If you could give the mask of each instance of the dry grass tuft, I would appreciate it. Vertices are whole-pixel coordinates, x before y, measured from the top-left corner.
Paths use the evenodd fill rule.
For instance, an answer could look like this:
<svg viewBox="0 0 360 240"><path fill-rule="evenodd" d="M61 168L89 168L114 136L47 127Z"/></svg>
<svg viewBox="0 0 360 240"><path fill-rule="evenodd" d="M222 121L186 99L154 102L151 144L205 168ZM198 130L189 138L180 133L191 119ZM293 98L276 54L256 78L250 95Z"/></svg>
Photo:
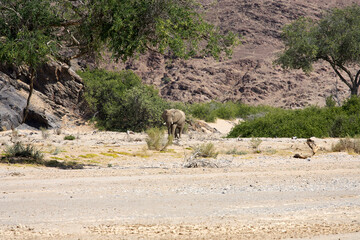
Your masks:
<svg viewBox="0 0 360 240"><path fill-rule="evenodd" d="M340 139L338 143L332 146L332 151L337 152L342 152L355 153L359 154L360 152L360 139L359 139L343 138L345 139Z"/></svg>
<svg viewBox="0 0 360 240"><path fill-rule="evenodd" d="M167 140L165 138L165 134L164 129L158 128L151 128L146 131L147 135L146 142L149 150L151 150L164 151L167 147L171 145L173 141L173 136L169 136Z"/></svg>
<svg viewBox="0 0 360 240"><path fill-rule="evenodd" d="M261 153L261 152L260 148L259 148L262 142L262 140L258 138L252 138L250 141L250 146L256 154L257 153Z"/></svg>
<svg viewBox="0 0 360 240"><path fill-rule="evenodd" d="M198 157L211 158L215 158L217 157L219 153L216 150L213 143L205 143L195 147L193 151L193 154L197 155L195 156Z"/></svg>
<svg viewBox="0 0 360 240"><path fill-rule="evenodd" d="M219 166L211 159L215 159L218 155L218 151L217 153L214 146L212 143L204 143L204 144L194 147L193 151L191 155L187 160L186 158L184 165L182 165L186 168L196 168L203 167L214 168L218 168ZM203 159L206 158L208 159Z"/></svg>
<svg viewBox="0 0 360 240"><path fill-rule="evenodd" d="M243 151L241 151L237 150L234 146L234 148L225 152L225 154L230 155L246 155L247 153Z"/></svg>

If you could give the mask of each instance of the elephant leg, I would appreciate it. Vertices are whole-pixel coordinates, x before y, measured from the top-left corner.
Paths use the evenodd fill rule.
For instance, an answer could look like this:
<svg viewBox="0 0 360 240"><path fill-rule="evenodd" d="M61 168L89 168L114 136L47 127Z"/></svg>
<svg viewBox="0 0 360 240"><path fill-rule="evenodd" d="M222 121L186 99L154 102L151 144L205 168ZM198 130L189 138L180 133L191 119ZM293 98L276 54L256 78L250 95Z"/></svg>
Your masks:
<svg viewBox="0 0 360 240"><path fill-rule="evenodd" d="M176 130L177 126L178 125L174 124L172 126L172 134L175 139L176 137Z"/></svg>
<svg viewBox="0 0 360 240"><path fill-rule="evenodd" d="M175 131L175 138L179 138L179 128L177 127Z"/></svg>
<svg viewBox="0 0 360 240"><path fill-rule="evenodd" d="M181 136L184 126L182 125L178 127L179 133L179 138L180 140Z"/></svg>
<svg viewBox="0 0 360 240"><path fill-rule="evenodd" d="M172 134L171 133L171 124L166 122L167 129L168 131L168 135Z"/></svg>

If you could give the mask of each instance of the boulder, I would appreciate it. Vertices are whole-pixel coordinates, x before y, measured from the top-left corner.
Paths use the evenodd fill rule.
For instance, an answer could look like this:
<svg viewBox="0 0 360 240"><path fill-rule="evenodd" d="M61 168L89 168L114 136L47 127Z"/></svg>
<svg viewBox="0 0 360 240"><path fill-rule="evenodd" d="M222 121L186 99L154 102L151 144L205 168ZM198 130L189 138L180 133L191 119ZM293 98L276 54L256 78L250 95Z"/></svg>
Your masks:
<svg viewBox="0 0 360 240"><path fill-rule="evenodd" d="M0 124L1 130L8 130L21 124L23 111L26 105L26 99L20 94L16 88L16 81L12 80L4 73L0 72Z"/></svg>
<svg viewBox="0 0 360 240"><path fill-rule="evenodd" d="M28 116L24 125L36 128L44 127L45 128L57 128L61 126L61 118L66 115L71 118L79 118L89 109L84 99L84 86L82 80L70 67L65 64L54 62L50 62L39 69L38 68L34 84L34 91L30 101ZM23 113L29 92L29 89L26 69L20 69L6 68L2 67L0 73L0 130L6 130L17 127L22 124Z"/></svg>

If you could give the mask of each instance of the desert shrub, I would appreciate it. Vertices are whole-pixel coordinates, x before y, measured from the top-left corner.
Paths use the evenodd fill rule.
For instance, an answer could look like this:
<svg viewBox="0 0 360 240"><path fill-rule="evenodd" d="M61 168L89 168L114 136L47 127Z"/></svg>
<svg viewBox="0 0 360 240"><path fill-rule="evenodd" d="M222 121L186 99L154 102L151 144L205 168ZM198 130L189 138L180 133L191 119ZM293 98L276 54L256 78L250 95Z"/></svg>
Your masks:
<svg viewBox="0 0 360 240"><path fill-rule="evenodd" d="M29 163L37 163L43 160L43 154L32 145L31 144L25 145L21 142L17 142L12 145L13 146L8 146L5 150L5 158L8 159L21 159L22 162Z"/></svg>
<svg viewBox="0 0 360 240"><path fill-rule="evenodd" d="M231 155L246 155L247 153L243 151L240 151L238 150L234 147L233 149L226 151L225 155L226 154Z"/></svg>
<svg viewBox="0 0 360 240"><path fill-rule="evenodd" d="M85 94L86 99L93 109L93 110L97 112L97 116L102 117L106 116L105 106L106 104L115 102L116 100L120 100L123 93L128 89L135 86L141 85L141 79L135 74L131 71L111 72L105 70L99 69L90 71L78 72L79 75L83 78L86 89Z"/></svg>
<svg viewBox="0 0 360 240"><path fill-rule="evenodd" d="M252 138L250 141L250 146L253 150L255 153L259 153L261 152L259 148L262 142L262 140L258 138Z"/></svg>
<svg viewBox="0 0 360 240"><path fill-rule="evenodd" d="M186 168L196 168L203 167L216 168L220 166L215 162L212 160L217 157L218 153L218 152L215 151L215 146L211 143L205 143L201 145L199 145L194 147L192 153L189 158L185 159L184 165L182 165Z"/></svg>
<svg viewBox="0 0 360 240"><path fill-rule="evenodd" d="M332 108L336 106L336 102L333 95L331 95L325 98L325 106L329 108Z"/></svg>
<svg viewBox="0 0 360 240"><path fill-rule="evenodd" d="M212 102L208 103L196 103L191 105L189 110L192 116L204 120L208 122L213 122L216 120L215 107L216 103L215 102Z"/></svg>
<svg viewBox="0 0 360 240"><path fill-rule="evenodd" d="M359 116L360 114L360 96L358 96L352 95L349 99L344 102L341 108L342 108L347 115L355 115Z"/></svg>
<svg viewBox="0 0 360 240"><path fill-rule="evenodd" d="M275 109L264 116L249 120L234 127L227 137L291 137L295 136L303 138L306 138L314 136L319 137L328 137L330 134L330 128L336 116L335 110L315 107L310 107L303 109L293 110Z"/></svg>
<svg viewBox="0 0 360 240"><path fill-rule="evenodd" d="M356 96L352 96L347 100L346 100L340 108L336 110L334 120L331 126L330 133L329 135L332 137L338 137L355 136L360 134L360 97Z"/></svg>
<svg viewBox="0 0 360 240"><path fill-rule="evenodd" d="M248 120L253 119L264 116L269 112L276 111L278 108L273 107L264 105L252 106L241 103L237 103L236 113L236 117L239 117Z"/></svg>
<svg viewBox="0 0 360 240"><path fill-rule="evenodd" d="M162 128L149 128L146 132L147 135L146 142L149 150L156 150L160 151L166 149L167 146L171 145L173 138L173 137L171 134L166 141L165 136L165 130Z"/></svg>
<svg viewBox="0 0 360 240"><path fill-rule="evenodd" d="M230 101L222 103L220 102L212 101L205 103L196 103L189 106L187 110L191 115L197 118L204 120L208 122L214 122L218 118L231 120L232 119L239 118L252 119L263 116L268 112L269 112L276 108L268 106L251 106L241 103L235 103Z"/></svg>
<svg viewBox="0 0 360 240"><path fill-rule="evenodd" d="M125 130L130 129L134 131L142 131L147 129L151 127L157 127L161 126L163 122L162 115L163 111L168 107L167 103L159 96L158 91L151 86L141 85L130 89L125 92L121 103L117 106L112 106L109 110L109 114L111 118L107 119L110 120L106 123L106 127L109 123L109 127L106 129Z"/></svg>
<svg viewBox="0 0 360 240"><path fill-rule="evenodd" d="M159 97L158 91L151 86L143 85L140 78L136 74L129 70L123 71L117 73L109 72L102 70L96 70L92 71L87 71L83 73L79 73L84 79L86 90L85 97L95 112L97 127L107 130L127 131L125 130L142 131L150 127L160 126L162 123L161 115L164 109L168 108L168 103Z"/></svg>
<svg viewBox="0 0 360 240"><path fill-rule="evenodd" d="M343 114L338 114L335 118L331 126L329 135L331 136L329 137L338 137L355 136L360 134L360 121L359 117L355 115L351 115L349 116L345 114L341 113Z"/></svg>
<svg viewBox="0 0 360 240"><path fill-rule="evenodd" d="M83 164L79 164L75 162L71 161L65 162L54 160L43 160L44 156L42 152L38 150L31 144L25 145L21 142L17 142L11 146L8 146L5 150L5 154L1 159L0 157L0 162L6 163L17 164L33 164L42 165L48 167L54 167L64 169L81 169L85 166Z"/></svg>
<svg viewBox="0 0 360 240"><path fill-rule="evenodd" d="M64 140L74 140L77 138L75 136L71 135L66 135L64 138Z"/></svg>
<svg viewBox="0 0 360 240"><path fill-rule="evenodd" d="M213 143L206 143L199 145L195 147L194 147L193 151L193 155L194 155L197 157L212 158L216 158L218 154Z"/></svg>
<svg viewBox="0 0 360 240"><path fill-rule="evenodd" d="M338 143L332 146L332 151L339 152L345 151L348 152L360 153L360 139L352 139L348 137L347 138L341 139L340 139Z"/></svg>

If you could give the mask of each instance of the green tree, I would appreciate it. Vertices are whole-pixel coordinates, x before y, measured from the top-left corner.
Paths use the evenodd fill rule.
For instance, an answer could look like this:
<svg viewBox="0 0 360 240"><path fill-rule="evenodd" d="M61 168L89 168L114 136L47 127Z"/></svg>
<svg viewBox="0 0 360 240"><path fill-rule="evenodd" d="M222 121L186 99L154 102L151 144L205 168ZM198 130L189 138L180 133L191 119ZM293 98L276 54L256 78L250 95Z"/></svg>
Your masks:
<svg viewBox="0 0 360 240"><path fill-rule="evenodd" d="M73 58L88 54L94 54L98 57L104 48L110 49L115 59L124 61L133 56L150 50L183 58L188 58L197 55L210 55L218 59L223 52L230 57L233 47L238 43L238 39L233 33L221 34L219 29L208 23L203 19L201 5L194 0L58 0L9 0L0 2L0 62L16 66L26 66L30 74L30 91L23 121L25 121L27 111L33 88L37 68L51 59L59 59L66 62Z"/></svg>
<svg viewBox="0 0 360 240"><path fill-rule="evenodd" d="M274 63L285 69L301 69L307 73L311 71L313 63L322 60L330 64L330 65L342 82L346 84L350 90L352 95L357 95L360 83L360 70L353 71L353 69L359 69L360 63L360 6L354 5L341 9L335 8L324 14L322 18L317 21L303 17L284 27L282 37L285 45L285 49L278 57Z"/></svg>
<svg viewBox="0 0 360 240"><path fill-rule="evenodd" d="M31 96L33 91L33 87L36 69L39 65L47 61L49 55L56 51L56 45L51 40L56 38L56 37L49 27L50 26L58 24L60 20L53 12L49 2L40 0L28 1L15 1L0 2L0 62L28 68L29 74L29 85L30 89L26 107L24 111L23 122L25 121L27 114Z"/></svg>
<svg viewBox="0 0 360 240"><path fill-rule="evenodd" d="M95 113L95 117L98 127L108 130L112 130L123 131L130 130L139 132L145 130L150 127L161 127L163 122L162 114L165 109L169 107L168 103L159 96L158 91L152 86L148 86L141 83L141 79L134 73L130 70L124 70L120 72L111 72L103 70L94 70L92 71L78 72L84 80L86 88L85 96Z"/></svg>

